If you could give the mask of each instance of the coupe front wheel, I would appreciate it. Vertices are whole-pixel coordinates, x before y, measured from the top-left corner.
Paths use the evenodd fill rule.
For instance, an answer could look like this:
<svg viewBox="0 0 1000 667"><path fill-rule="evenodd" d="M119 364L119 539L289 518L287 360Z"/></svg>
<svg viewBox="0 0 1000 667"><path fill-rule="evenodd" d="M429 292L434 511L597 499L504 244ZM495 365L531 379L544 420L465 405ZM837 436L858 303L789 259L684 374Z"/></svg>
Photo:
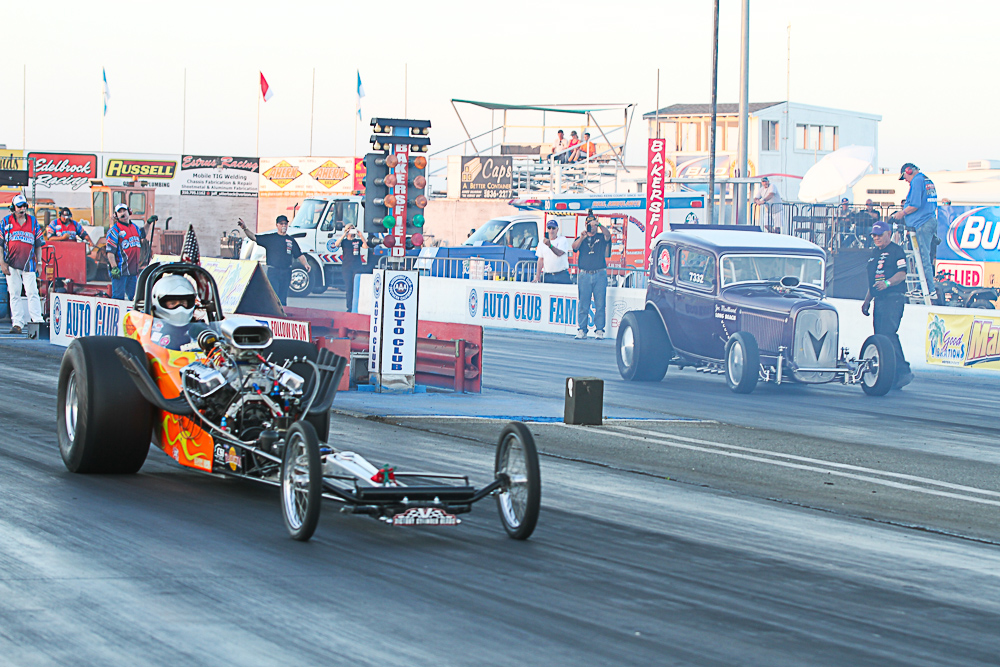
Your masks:
<svg viewBox="0 0 1000 667"><path fill-rule="evenodd" d="M281 473L281 496L284 521L291 537L299 541L309 541L318 524L322 499L322 487L323 481L318 439L314 427L307 421L298 421L293 424L286 434L286 442Z"/></svg>
<svg viewBox="0 0 1000 667"><path fill-rule="evenodd" d="M748 394L754 390L759 378L760 361L758 344L751 334L744 332L738 332L732 335L726 345L725 354L725 374L729 388L735 393Z"/></svg>
<svg viewBox="0 0 1000 667"><path fill-rule="evenodd" d="M504 483L496 497L500 517L506 531L511 538L525 540L531 535L536 526L540 509L541 484L537 449L530 430L521 422L510 422L500 434L495 461L495 476Z"/></svg>
<svg viewBox="0 0 1000 667"><path fill-rule="evenodd" d="M874 334L867 338L861 348L861 363L867 363L867 367L861 377L861 387L868 396L882 396L888 393L894 384L896 373L896 360L895 351L890 339L884 335Z"/></svg>

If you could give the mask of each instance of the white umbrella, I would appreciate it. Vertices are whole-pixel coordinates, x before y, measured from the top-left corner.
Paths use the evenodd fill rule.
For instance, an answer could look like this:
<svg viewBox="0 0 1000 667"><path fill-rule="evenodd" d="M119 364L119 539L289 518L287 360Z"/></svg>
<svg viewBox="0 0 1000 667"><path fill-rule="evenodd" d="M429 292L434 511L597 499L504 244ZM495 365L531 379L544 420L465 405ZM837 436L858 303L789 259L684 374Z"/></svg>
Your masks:
<svg viewBox="0 0 1000 667"><path fill-rule="evenodd" d="M799 200L808 203L816 203L840 196L864 176L874 171L875 148L851 145L835 151L825 156L805 173L800 185L798 195Z"/></svg>

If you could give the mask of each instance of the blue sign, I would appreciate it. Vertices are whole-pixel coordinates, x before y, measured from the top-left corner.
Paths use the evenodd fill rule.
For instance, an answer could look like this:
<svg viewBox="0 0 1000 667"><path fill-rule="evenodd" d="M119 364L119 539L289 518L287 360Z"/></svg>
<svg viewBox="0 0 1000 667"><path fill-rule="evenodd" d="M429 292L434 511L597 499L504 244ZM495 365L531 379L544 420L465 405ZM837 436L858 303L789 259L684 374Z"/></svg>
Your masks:
<svg viewBox="0 0 1000 667"><path fill-rule="evenodd" d="M936 258L946 260L1000 262L1000 207L939 205L937 209L938 235L943 241L938 247Z"/></svg>
<svg viewBox="0 0 1000 667"><path fill-rule="evenodd" d="M478 295L476 289L471 289L469 296L468 307L470 316L474 318L476 315L478 307Z"/></svg>
<svg viewBox="0 0 1000 667"><path fill-rule="evenodd" d="M62 315L60 297L56 295L54 302L54 311L52 316L54 334L59 335L61 331Z"/></svg>
<svg viewBox="0 0 1000 667"><path fill-rule="evenodd" d="M413 282L410 277L403 275L399 275L390 280L388 284L388 294L398 301L405 301L412 295L414 288Z"/></svg>

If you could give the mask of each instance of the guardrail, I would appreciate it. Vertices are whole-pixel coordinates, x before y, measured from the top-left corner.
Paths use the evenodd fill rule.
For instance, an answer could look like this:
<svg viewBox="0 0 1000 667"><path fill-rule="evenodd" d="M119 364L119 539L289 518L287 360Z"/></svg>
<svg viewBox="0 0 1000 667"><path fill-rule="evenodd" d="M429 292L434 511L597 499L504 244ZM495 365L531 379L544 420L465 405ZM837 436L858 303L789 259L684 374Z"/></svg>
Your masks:
<svg viewBox="0 0 1000 667"><path fill-rule="evenodd" d="M419 320L417 330L416 359L416 380L417 384L463 392L478 393L482 391L482 367L483 327L475 325L435 322ZM311 323L313 339L343 355L335 346L349 340L349 351L368 353L370 340L370 315L308 308L285 307L286 317Z"/></svg>
<svg viewBox="0 0 1000 667"><path fill-rule="evenodd" d="M486 280L513 280L514 273L506 260L475 257L464 258L407 256L400 258L381 256L375 268L383 269L390 268L397 270L416 271L422 275L434 277Z"/></svg>

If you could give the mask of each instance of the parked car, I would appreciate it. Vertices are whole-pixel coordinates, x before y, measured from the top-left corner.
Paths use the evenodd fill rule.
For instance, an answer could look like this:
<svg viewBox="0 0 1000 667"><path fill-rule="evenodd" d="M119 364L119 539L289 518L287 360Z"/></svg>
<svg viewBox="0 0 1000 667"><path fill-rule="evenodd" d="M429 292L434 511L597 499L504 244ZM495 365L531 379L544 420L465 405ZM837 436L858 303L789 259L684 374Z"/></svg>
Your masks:
<svg viewBox="0 0 1000 667"><path fill-rule="evenodd" d="M885 395L895 380L895 355L889 338L876 334L864 340L859 359L848 359L846 349L839 348L839 320L837 310L824 299L825 252L817 245L799 238L767 233L749 226L675 225L654 239L645 309L625 313L617 337L617 362L622 377L627 380L661 381L670 365L724 375L730 388L737 393L750 393L760 380L774 382L824 383L838 380L846 384L860 383L867 395Z"/></svg>

